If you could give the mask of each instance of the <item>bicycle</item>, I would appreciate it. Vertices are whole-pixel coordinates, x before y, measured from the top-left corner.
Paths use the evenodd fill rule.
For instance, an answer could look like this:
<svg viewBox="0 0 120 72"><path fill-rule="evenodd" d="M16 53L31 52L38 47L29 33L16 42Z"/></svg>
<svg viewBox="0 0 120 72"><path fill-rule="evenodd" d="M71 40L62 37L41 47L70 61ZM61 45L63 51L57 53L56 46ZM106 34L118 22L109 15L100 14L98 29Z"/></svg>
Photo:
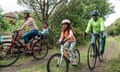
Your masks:
<svg viewBox="0 0 120 72"><path fill-rule="evenodd" d="M101 49L101 44L100 43L101 41L100 40L101 34L96 34L97 36L95 42L95 44L93 44L91 43L88 50L87 59L88 66L91 71L95 68L97 59L98 57L99 61L102 61L103 56L104 55L100 53Z"/></svg>
<svg viewBox="0 0 120 72"><path fill-rule="evenodd" d="M71 60L70 59L70 53L68 48L66 47L64 47L64 43L65 42L61 43L61 46L60 53L56 53L51 56L48 60L47 65L47 72L63 72L61 71L65 72L69 72L69 64ZM76 66L80 63L80 53L78 49L74 49L74 55L77 63Z"/></svg>
<svg viewBox="0 0 120 72"><path fill-rule="evenodd" d="M24 53L25 55L28 51L25 45L26 44L22 44L24 43L20 41L19 33L20 32L16 31L11 32L13 33L12 37L12 41L6 41L1 43L0 46L0 50L1 48L0 53L0 67L5 67L9 66L13 64L20 58L20 54ZM48 48L46 44L45 43L45 39L41 39L40 35L38 33L38 35L32 38L29 43L30 43L30 46L32 50L31 49L31 54L34 58L38 60L43 59L46 55L47 57L48 52Z"/></svg>

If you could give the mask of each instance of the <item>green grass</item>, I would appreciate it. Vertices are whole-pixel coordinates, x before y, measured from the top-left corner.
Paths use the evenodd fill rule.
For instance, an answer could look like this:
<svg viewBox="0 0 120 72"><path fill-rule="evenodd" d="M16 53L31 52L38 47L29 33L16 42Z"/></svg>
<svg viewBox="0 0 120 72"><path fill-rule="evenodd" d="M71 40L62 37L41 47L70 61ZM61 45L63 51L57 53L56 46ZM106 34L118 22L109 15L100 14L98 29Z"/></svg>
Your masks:
<svg viewBox="0 0 120 72"><path fill-rule="evenodd" d="M81 56L80 57L80 64L76 67L72 67L74 66L68 65L70 66L69 70L70 72L74 72L75 70L80 71L83 67L87 65L87 49L86 49L82 51L80 51ZM26 68L22 70L18 71L21 72L47 72L46 69L46 63L48 62L45 62L43 63L30 68ZM59 48L49 51L50 54L48 55L51 55L57 52L59 52ZM107 39L106 48L109 47L109 46L111 42L111 37L108 37Z"/></svg>
<svg viewBox="0 0 120 72"><path fill-rule="evenodd" d="M74 66L68 65L70 66L69 70L70 72L74 72L75 70L80 71L83 67L87 65L87 49L89 48L84 49L86 50L80 51L80 56L81 54L80 59L80 64L76 67L72 67ZM44 61L44 62L36 65L29 68L24 68L21 70L17 72L47 72L46 69L46 65L47 61ZM21 54L21 58L18 60L16 64L19 64L24 63L31 60L35 60L34 59L31 55L30 57L22 56ZM48 57L55 53L58 53L60 49L60 47L56 48L53 48L55 49L49 50L49 52ZM107 39L106 48L109 47L109 46L111 42L110 39L111 41L111 37L110 37L108 38ZM83 47L85 46L81 46L79 47ZM77 48L79 48L78 46Z"/></svg>
<svg viewBox="0 0 120 72"><path fill-rule="evenodd" d="M120 72L120 56L119 54L118 58L113 59L109 61L105 69L104 68L104 72Z"/></svg>
<svg viewBox="0 0 120 72"><path fill-rule="evenodd" d="M30 68L26 68L19 71L17 72L47 72L46 69L46 63L48 62L45 62L43 63ZM81 52L81 60L80 64L76 67L74 67L70 65L70 69L69 67L70 71L70 72L74 72L76 69L79 70L85 65L86 65L87 57L86 59L87 53L86 51L88 50L85 50ZM49 51L53 54L57 52L58 52L58 49L56 49L55 52L53 50Z"/></svg>
<svg viewBox="0 0 120 72"><path fill-rule="evenodd" d="M117 42L118 43L117 50L114 56L108 63L103 71L104 72L120 72L120 47L119 49L120 45L120 41L119 43L120 39L120 36L116 36L118 37L115 37L115 39ZM116 54L117 54L117 55L116 56Z"/></svg>

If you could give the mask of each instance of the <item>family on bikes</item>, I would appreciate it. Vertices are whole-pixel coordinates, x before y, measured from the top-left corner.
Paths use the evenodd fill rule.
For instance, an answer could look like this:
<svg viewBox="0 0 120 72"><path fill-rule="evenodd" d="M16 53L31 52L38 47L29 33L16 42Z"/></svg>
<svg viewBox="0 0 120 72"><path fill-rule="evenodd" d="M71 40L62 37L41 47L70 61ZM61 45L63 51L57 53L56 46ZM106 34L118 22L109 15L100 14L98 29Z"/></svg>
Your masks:
<svg viewBox="0 0 120 72"><path fill-rule="evenodd" d="M75 48L76 44L76 40L77 40L74 34L71 23L73 23L68 19L63 19L61 22L62 29L61 30L61 34L59 39L56 43L61 45L60 52L60 53L53 54L48 60L47 65L47 71L50 72L54 72L56 71L52 71L52 66L55 66L53 65L54 63L56 67L61 67L64 63L65 67L61 68L64 69L64 72L68 72L69 67L69 63L73 66L77 66L80 62L80 54L79 50ZM43 54L39 52L41 51L44 50L42 42L42 39L44 39L44 36L49 36L49 27L47 23L45 21L43 25L43 30L41 31L39 31L37 26L33 17L30 16L30 12L27 10L25 10L23 14L24 14L24 22L22 26L18 29L13 32L14 33L12 42L7 42L10 44L7 51L6 55L11 53L10 58L12 54L20 54L20 49L18 44L19 43L21 44L17 39L19 32L19 31L24 30L25 27L29 27L30 28L29 32L26 32L23 36L24 46L22 45L27 52L28 50L28 52L32 50L32 52L31 52L34 58L38 59L40 58L35 55L37 51L40 51L38 52L41 56ZM83 33L84 37L84 39L86 39L86 35L91 34L91 41L90 46L88 50L88 52L87 59L89 68L92 70L95 68L96 60L97 57L101 60L104 53L105 47L106 35L105 31L104 22L103 18L98 15L100 15L98 11L97 10L93 10L91 14L91 18L88 22L85 32ZM11 61L11 63L4 65L6 64L1 65L0 63L0 66L8 66L16 62L18 58L19 57L13 56L16 57L15 60ZM11 48L16 47L13 45L17 45L17 51ZM4 55L4 50L3 52L0 48L1 52L0 50L1 55L3 53ZM48 51L46 51L45 55L42 57L45 57ZM94 63L92 62L91 64L91 61L94 61ZM3 60L1 59L0 59L1 62ZM9 51L12 50L14 50L13 51ZM55 61L54 61L53 60L57 60ZM16 42L18 42L17 44ZM14 51L14 53L12 52ZM52 63L52 61L54 62ZM36 41L33 41L34 40ZM93 59L90 59L91 58Z"/></svg>

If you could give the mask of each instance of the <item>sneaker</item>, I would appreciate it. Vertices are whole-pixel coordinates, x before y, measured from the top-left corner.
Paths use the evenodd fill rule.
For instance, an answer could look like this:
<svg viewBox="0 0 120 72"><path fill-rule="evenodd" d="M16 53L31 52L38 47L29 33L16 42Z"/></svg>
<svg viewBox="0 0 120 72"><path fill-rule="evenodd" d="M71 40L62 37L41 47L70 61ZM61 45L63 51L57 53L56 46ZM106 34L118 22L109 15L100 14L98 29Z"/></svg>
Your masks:
<svg viewBox="0 0 120 72"><path fill-rule="evenodd" d="M76 60L77 59L72 59L71 62L72 65L75 66L77 65Z"/></svg>

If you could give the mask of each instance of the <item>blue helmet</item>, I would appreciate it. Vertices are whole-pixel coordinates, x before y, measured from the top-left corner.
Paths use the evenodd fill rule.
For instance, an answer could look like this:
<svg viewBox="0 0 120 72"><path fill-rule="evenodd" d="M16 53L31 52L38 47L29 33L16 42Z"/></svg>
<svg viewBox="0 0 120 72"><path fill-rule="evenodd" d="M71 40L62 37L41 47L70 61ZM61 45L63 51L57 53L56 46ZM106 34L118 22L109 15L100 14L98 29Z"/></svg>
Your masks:
<svg viewBox="0 0 120 72"><path fill-rule="evenodd" d="M99 16L99 12L97 10L93 10L91 14L91 16Z"/></svg>

